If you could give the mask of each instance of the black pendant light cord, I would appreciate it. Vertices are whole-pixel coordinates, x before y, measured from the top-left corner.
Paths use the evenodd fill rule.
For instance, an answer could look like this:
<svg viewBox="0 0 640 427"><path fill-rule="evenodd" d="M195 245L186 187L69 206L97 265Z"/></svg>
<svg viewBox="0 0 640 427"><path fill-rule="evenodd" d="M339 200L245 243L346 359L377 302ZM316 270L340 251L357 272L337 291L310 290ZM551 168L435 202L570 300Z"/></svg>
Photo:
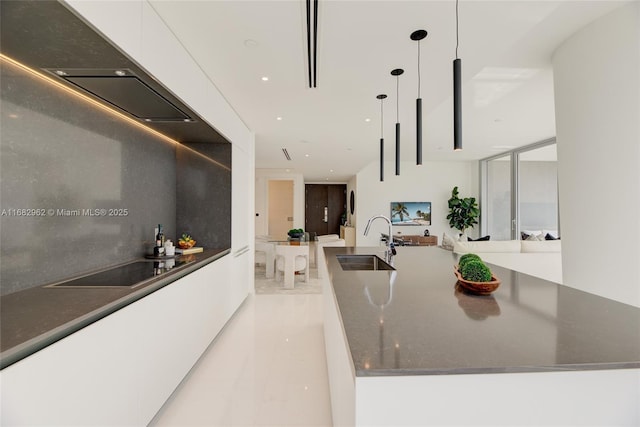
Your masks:
<svg viewBox="0 0 640 427"><path fill-rule="evenodd" d="M418 62L417 66L418 76L418 98L421 98L421 81L420 62L420 41L419 39L417 44L418 46Z"/></svg>
<svg viewBox="0 0 640 427"><path fill-rule="evenodd" d="M458 0L456 0L456 41L456 45L455 54L457 60L458 58L458 48L459 44L458 25Z"/></svg>
<svg viewBox="0 0 640 427"><path fill-rule="evenodd" d="M397 106L397 112L396 110L397 119L396 121L398 124L399 120L399 75L396 76L397 80L397 90L396 94Z"/></svg>
<svg viewBox="0 0 640 427"><path fill-rule="evenodd" d="M383 114L383 99L380 99L381 113L381 138L383 138L383 121L384 123Z"/></svg>

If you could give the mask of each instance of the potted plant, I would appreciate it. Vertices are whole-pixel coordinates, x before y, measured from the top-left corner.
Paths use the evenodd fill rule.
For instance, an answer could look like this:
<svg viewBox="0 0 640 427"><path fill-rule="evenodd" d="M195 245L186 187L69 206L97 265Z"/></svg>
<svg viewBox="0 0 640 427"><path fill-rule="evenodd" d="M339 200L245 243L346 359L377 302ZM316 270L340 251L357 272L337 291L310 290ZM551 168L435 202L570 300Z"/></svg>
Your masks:
<svg viewBox="0 0 640 427"><path fill-rule="evenodd" d="M302 229L292 229L288 231L288 236L293 239L300 239L304 234L304 230Z"/></svg>
<svg viewBox="0 0 640 427"><path fill-rule="evenodd" d="M479 210L475 197L460 198L457 185L452 190L451 198L448 201L449 212L447 218L451 227L460 231L461 235L464 235L466 228L473 228L474 224L478 224Z"/></svg>

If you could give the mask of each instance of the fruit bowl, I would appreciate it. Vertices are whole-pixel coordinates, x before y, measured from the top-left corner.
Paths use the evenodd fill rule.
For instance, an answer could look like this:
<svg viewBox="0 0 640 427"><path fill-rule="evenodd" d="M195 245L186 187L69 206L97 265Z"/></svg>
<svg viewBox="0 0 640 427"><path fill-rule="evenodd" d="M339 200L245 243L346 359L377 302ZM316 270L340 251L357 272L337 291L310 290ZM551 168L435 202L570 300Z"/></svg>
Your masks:
<svg viewBox="0 0 640 427"><path fill-rule="evenodd" d="M185 241L179 241L178 243L178 247L182 249L187 249L191 248L195 245L196 241L194 240L192 240L187 242Z"/></svg>
<svg viewBox="0 0 640 427"><path fill-rule="evenodd" d="M187 234L183 234L178 241L177 244L180 249L188 249L193 247L196 243L196 242L191 236Z"/></svg>

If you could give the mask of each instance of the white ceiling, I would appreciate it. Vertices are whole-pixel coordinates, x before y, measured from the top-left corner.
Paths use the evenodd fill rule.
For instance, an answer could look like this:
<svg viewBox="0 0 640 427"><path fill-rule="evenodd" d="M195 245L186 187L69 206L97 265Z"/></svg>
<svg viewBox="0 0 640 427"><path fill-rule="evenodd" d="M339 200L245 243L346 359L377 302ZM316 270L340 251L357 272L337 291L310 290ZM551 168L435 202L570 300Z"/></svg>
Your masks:
<svg viewBox="0 0 640 427"><path fill-rule="evenodd" d="M418 89L417 57L418 45L408 37L414 30L425 29L430 34L421 43L421 93L423 101L423 160L475 160L555 136L551 59L555 49L569 36L588 23L630 0L499 1L461 0L459 4L459 53L463 66L463 121L464 151L452 152L452 62L455 57L455 1L319 1L318 88L307 88L305 0L277 1L193 1L149 0L152 5L256 136L256 168L286 169L303 174L306 182L345 182L371 161L378 161L380 130L380 92L388 95L384 105L385 159L393 161L397 99L402 130L402 160L415 162L415 101ZM396 78L389 74L394 67L406 70L399 78L399 98L396 94ZM293 159L287 162L281 148L286 148Z"/></svg>

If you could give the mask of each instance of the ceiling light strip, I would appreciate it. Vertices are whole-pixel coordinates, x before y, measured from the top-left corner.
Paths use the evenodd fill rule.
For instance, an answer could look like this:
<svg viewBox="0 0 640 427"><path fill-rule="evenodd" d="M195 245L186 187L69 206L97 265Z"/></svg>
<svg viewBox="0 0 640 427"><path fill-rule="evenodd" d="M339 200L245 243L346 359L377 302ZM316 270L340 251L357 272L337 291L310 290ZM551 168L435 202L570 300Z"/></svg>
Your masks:
<svg viewBox="0 0 640 427"><path fill-rule="evenodd" d="M312 45L311 36L311 9L310 0L306 0L306 16L307 38L307 49L308 71L308 80L309 88L312 88L313 81L312 78L312 56L311 43Z"/></svg>
<svg viewBox="0 0 640 427"><path fill-rule="evenodd" d="M313 58L313 87L316 88L317 86L317 52L318 18L318 8L319 0L314 0L314 22L313 37L314 41Z"/></svg>
<svg viewBox="0 0 640 427"><path fill-rule="evenodd" d="M306 6L307 50L308 74L308 84L309 88L317 88L317 51L318 17L319 0L313 0L313 11L312 9L311 0L306 0ZM313 24L312 21L312 14L313 16Z"/></svg>

